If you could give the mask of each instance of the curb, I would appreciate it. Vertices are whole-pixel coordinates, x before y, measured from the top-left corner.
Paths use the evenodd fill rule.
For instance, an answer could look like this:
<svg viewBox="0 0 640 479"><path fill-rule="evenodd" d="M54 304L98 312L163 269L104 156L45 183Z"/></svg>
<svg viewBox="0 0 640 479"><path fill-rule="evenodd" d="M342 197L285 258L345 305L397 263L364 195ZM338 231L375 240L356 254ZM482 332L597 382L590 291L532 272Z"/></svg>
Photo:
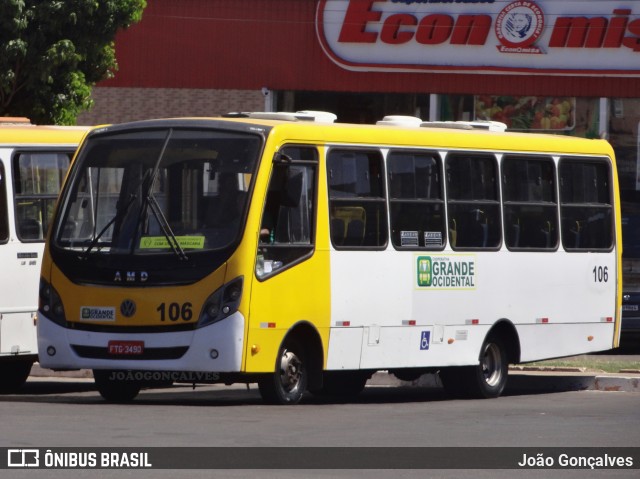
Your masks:
<svg viewBox="0 0 640 479"><path fill-rule="evenodd" d="M31 368L30 377L52 377L75 378L89 378L93 379L93 375L91 370L86 369L66 371L57 371L40 367L39 363L35 362Z"/></svg>
<svg viewBox="0 0 640 479"><path fill-rule="evenodd" d="M555 369L549 368L529 370L528 368L515 368L509 370L509 376L506 388L508 392L516 393L539 392L578 391L584 390L626 392L640 393L640 372L611 374L595 372L587 372L582 368L559 368ZM434 388L441 388L442 384L436 374L426 374L413 381L403 381L386 372L379 372L374 374L367 384L373 386L417 387Z"/></svg>

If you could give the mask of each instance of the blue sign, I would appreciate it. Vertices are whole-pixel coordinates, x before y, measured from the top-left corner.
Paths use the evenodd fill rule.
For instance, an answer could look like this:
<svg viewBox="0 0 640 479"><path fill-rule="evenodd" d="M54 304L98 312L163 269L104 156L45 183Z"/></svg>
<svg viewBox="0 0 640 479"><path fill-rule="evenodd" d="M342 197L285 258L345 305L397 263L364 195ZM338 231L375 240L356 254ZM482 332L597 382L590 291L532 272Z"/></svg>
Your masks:
<svg viewBox="0 0 640 479"><path fill-rule="evenodd" d="M429 349L430 341L430 331L422 331L421 336L420 346L420 350L427 350Z"/></svg>

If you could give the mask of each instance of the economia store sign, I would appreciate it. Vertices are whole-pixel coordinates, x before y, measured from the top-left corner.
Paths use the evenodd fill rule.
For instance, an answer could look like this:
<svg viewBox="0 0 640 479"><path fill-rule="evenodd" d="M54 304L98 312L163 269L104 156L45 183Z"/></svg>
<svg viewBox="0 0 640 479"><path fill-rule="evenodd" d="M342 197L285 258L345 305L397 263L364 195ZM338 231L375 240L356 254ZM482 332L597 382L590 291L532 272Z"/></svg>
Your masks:
<svg viewBox="0 0 640 479"><path fill-rule="evenodd" d="M640 75L640 2L636 0L619 1L585 0L514 1L482 0L320 0L316 17L316 28L322 48L332 61L349 70L374 71L430 71L551 73L582 75Z"/></svg>

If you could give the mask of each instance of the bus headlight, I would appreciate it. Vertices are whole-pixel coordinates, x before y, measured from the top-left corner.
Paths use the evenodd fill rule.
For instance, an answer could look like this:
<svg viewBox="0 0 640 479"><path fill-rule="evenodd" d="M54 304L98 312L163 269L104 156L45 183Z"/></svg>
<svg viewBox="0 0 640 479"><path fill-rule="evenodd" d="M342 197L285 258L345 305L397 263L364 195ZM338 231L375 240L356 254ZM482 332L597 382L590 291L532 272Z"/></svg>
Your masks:
<svg viewBox="0 0 640 479"><path fill-rule="evenodd" d="M59 295L56 291L45 279L41 278L40 280L39 293L39 300L38 311L44 316L45 316L57 324L64 326L66 325L66 317L63 305Z"/></svg>
<svg viewBox="0 0 640 479"><path fill-rule="evenodd" d="M243 281L243 277L238 277L220 288L208 297L201 312L198 322L198 327L202 327L219 321L233 314L238 310L242 295Z"/></svg>

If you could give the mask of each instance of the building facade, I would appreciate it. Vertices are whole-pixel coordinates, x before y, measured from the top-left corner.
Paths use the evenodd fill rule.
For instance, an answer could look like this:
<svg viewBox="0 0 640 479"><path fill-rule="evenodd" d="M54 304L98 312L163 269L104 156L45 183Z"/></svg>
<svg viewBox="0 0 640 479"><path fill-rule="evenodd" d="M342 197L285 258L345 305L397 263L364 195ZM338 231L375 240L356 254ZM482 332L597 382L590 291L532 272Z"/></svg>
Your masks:
<svg viewBox="0 0 640 479"><path fill-rule="evenodd" d="M213 116L231 111L281 110L326 110L336 113L340 122L373 122L389 114L411 115L433 120L491 119L505 122L510 129L609 139L616 150L628 231L640 233L640 174L638 133L640 129L640 2L629 0L149 0L141 22L117 36L116 47L119 68L114 79L101 83L94 91L95 108L79 117L80 124L93 124L172 116ZM640 247L632 243L624 246L627 258L640 257ZM625 264L640 271L640 262Z"/></svg>
<svg viewBox="0 0 640 479"><path fill-rule="evenodd" d="M628 0L513 0L149 0L141 22L118 36L116 46L119 68L115 77L94 89L95 108L81 115L79 123L92 124L171 116L213 116L230 111L319 109L333 111L342 122L372 122L387 114L406 114L434 120L471 119L483 118L504 121L512 129L609 138L619 155L624 181L634 188L640 181L636 164L640 115L640 2Z"/></svg>

